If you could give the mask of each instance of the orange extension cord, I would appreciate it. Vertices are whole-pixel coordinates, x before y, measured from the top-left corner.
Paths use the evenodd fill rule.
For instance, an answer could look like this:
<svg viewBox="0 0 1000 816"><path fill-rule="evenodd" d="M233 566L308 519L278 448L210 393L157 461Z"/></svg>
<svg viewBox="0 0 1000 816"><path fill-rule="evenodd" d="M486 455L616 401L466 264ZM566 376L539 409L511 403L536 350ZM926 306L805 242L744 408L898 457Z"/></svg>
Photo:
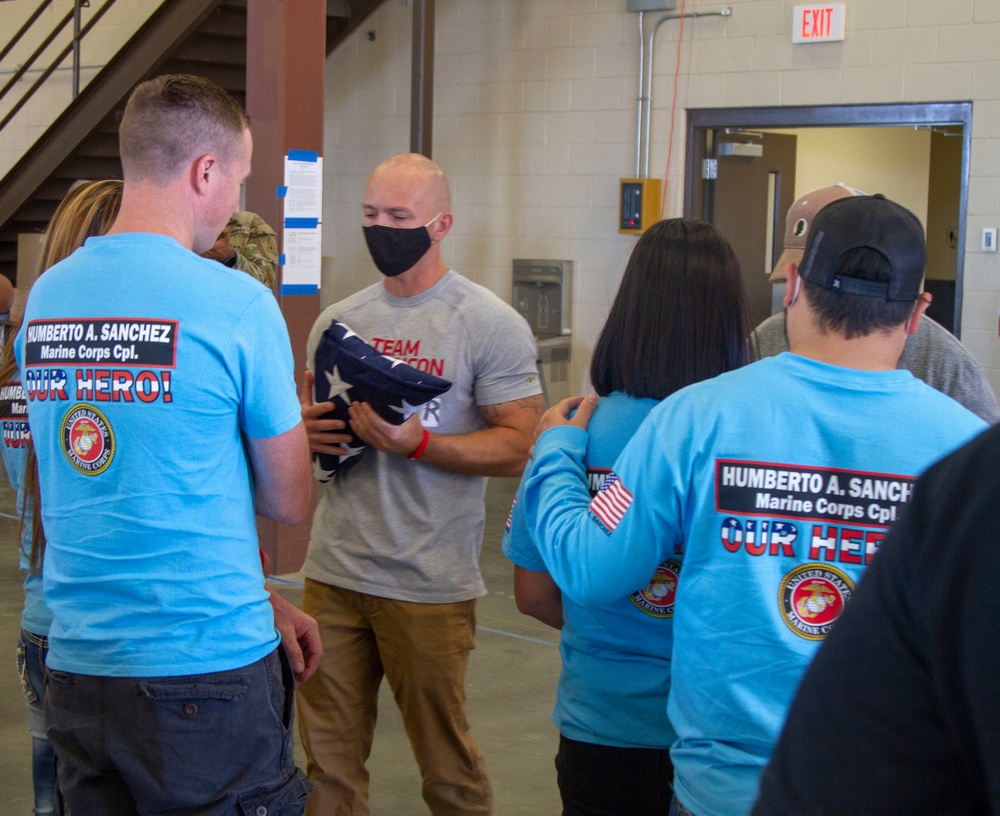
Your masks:
<svg viewBox="0 0 1000 816"><path fill-rule="evenodd" d="M660 219L664 219L669 183L669 175L673 148L679 77L681 65L684 27L684 16L686 4L686 0L682 0L680 11L680 24L677 45L677 57L673 85L673 95L671 110L669 135L667 159L660 205Z"/></svg>

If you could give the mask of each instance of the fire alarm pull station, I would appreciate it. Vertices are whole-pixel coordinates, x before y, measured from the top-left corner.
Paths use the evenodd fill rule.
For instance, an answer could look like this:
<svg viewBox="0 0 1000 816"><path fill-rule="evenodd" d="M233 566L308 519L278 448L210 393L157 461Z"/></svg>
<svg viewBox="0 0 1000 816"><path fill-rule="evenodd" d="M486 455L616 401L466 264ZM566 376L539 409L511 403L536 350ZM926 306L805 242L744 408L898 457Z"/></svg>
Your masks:
<svg viewBox="0 0 1000 816"><path fill-rule="evenodd" d="M620 220L619 233L639 235L659 220L659 209L662 185L659 178L626 178L620 180Z"/></svg>

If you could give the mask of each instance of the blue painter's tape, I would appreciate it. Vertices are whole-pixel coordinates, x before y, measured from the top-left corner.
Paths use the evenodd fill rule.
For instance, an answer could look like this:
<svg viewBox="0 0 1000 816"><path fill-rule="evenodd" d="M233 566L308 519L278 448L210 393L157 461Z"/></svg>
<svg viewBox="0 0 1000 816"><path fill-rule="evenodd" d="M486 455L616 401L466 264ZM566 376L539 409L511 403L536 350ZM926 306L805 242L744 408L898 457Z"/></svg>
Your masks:
<svg viewBox="0 0 1000 816"><path fill-rule="evenodd" d="M298 150L288 150L288 160L311 162L318 162L318 154L316 151Z"/></svg>
<svg viewBox="0 0 1000 816"><path fill-rule="evenodd" d="M279 294L284 295L315 295L318 291L318 285L302 284L284 284L280 287Z"/></svg>
<svg viewBox="0 0 1000 816"><path fill-rule="evenodd" d="M284 223L285 228L310 229L314 229L318 227L319 221L317 218L285 218Z"/></svg>
<svg viewBox="0 0 1000 816"><path fill-rule="evenodd" d="M270 582L285 584L301 588L305 586L302 581L297 581L273 575L270 575L265 579Z"/></svg>
<svg viewBox="0 0 1000 816"><path fill-rule="evenodd" d="M286 186L278 186L276 189L276 197L280 199L287 197L288 187Z"/></svg>
<svg viewBox="0 0 1000 816"><path fill-rule="evenodd" d="M279 265L285 265L287 262L286 258L286 254L282 253L279 253L278 257L278 261Z"/></svg>

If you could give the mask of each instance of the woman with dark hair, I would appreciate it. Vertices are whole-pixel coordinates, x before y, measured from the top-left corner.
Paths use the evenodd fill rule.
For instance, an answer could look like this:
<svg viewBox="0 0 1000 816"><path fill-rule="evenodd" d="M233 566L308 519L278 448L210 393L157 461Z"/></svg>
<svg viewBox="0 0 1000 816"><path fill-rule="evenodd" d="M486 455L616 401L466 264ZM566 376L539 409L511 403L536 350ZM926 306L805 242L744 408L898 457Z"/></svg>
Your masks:
<svg viewBox="0 0 1000 816"><path fill-rule="evenodd" d="M544 566L519 509L520 489L504 532L503 551L515 563L515 597L519 610L561 630L562 669L552 718L561 733L556 763L564 816L630 816L639 812L666 812L672 796L672 766L668 750L676 736L665 714L670 681L673 601L681 566L679 557L662 563L646 586L627 598L601 608L584 608L563 597ZM596 343L591 364L591 381L600 398L589 426L589 441L584 461L591 493L598 493L620 452L656 403L684 387L749 363L748 337L752 329L739 264L727 240L706 222L678 218L661 221L645 232L635 246L607 320Z"/></svg>

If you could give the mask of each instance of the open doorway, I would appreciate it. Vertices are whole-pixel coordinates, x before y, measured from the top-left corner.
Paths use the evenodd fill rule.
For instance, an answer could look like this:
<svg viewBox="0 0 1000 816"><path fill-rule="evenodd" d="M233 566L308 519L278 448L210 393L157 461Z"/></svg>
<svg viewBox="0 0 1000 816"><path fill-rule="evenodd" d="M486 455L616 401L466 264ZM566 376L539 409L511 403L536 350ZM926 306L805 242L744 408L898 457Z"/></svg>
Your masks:
<svg viewBox="0 0 1000 816"><path fill-rule="evenodd" d="M928 267L925 288L935 296L932 317L958 336L961 324L963 255L971 125L971 103L936 104L689 110L685 197L685 214L713 222L729 236L744 269L754 320L759 321L775 310L775 300L765 277L781 252L785 213L794 199L806 191L840 181L870 193L881 192L912 209L925 226L928 243Z"/></svg>

